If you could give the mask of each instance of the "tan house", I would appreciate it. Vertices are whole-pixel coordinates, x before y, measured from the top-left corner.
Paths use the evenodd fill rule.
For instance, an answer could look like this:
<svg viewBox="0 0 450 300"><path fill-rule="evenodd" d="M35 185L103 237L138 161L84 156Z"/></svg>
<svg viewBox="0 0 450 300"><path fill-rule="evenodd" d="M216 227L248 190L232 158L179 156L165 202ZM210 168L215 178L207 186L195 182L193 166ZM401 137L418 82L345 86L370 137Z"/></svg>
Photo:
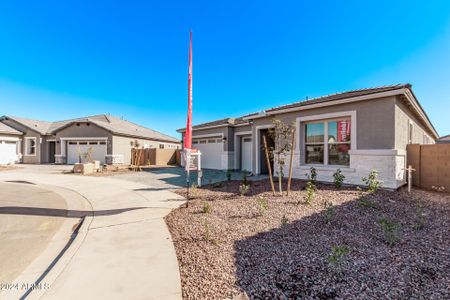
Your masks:
<svg viewBox="0 0 450 300"><path fill-rule="evenodd" d="M150 148L176 149L180 147L180 143L177 139L119 118L109 115L102 114L93 116L54 122L41 121L11 116L4 116L0 118L0 159L8 162L5 163L18 162L34 164L47 163L73 164L79 161L80 155L90 149L94 160L98 160L103 164L129 164L131 159L131 149L137 140L139 147ZM4 141L8 146L2 146Z"/></svg>
<svg viewBox="0 0 450 300"><path fill-rule="evenodd" d="M403 84L350 91L326 96L272 108L238 118L230 118L202 124L193 127L193 147L202 151L202 168L248 170L255 174L266 174L268 169L262 146L262 135L266 136L269 143L273 143L268 135L268 131L272 126L272 119L277 118L296 127L293 176L297 178L305 178L311 167L315 167L318 173L318 181L332 181L334 172L339 168L346 177L346 183L362 184L361 178L368 175L371 170L377 170L386 188L397 188L405 183L406 153L406 145L410 143L431 144L439 137L428 117L420 105L409 84ZM184 135L185 128L177 131ZM271 161L272 167L276 162Z"/></svg>

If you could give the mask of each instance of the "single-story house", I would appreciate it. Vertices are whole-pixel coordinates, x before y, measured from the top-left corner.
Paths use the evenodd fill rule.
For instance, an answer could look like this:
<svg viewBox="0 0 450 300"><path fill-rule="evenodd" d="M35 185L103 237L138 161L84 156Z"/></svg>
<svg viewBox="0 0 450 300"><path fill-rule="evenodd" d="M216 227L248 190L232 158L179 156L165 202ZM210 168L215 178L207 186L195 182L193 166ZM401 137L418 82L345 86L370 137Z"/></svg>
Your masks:
<svg viewBox="0 0 450 300"><path fill-rule="evenodd" d="M439 138L436 142L437 143L450 143L450 135L445 135L447 136L443 136Z"/></svg>
<svg viewBox="0 0 450 300"><path fill-rule="evenodd" d="M255 174L267 174L268 168L264 152L262 136L266 136L269 148L274 143L267 132L273 126L272 119L277 118L288 124L292 124L296 127L293 171L293 177L305 179L311 167L315 167L318 173L318 180L331 182L333 173L339 168L346 177L345 183L362 184L361 178L368 175L371 170L377 170L385 187L396 188L404 184L406 180L406 145L412 143L433 144L439 137L425 112L419 103L409 84L395 85L349 91L293 103L269 109L237 118L228 118L193 126L193 147L201 151L202 168L247 170ZM178 129L183 138L185 129ZM271 160L272 168L277 163ZM284 173L288 174L288 164Z"/></svg>
<svg viewBox="0 0 450 300"><path fill-rule="evenodd" d="M79 161L80 155L90 149L92 158L99 161L103 164L118 164L122 163L129 164L131 160L131 149L136 146L136 141L140 148L150 148L179 149L180 141L174 138L156 131L110 115L102 114L63 121L49 122L10 116L4 116L0 118L0 163L6 163L19 162L33 164L48 163L73 164Z"/></svg>

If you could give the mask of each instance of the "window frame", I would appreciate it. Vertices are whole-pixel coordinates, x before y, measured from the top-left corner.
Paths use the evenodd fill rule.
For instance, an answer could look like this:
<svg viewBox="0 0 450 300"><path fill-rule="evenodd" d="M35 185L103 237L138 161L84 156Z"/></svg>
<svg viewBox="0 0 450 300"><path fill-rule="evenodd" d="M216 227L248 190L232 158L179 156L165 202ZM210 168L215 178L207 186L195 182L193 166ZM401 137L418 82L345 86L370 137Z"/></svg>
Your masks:
<svg viewBox="0 0 450 300"><path fill-rule="evenodd" d="M348 111L343 111L305 116L300 116L296 118L296 134L299 141L296 145L295 151L297 156L299 154L299 166L304 168L314 166L318 168L332 168L334 169L339 168L344 169L348 168L351 169L351 160L349 165L332 165L328 164L328 145L324 150L324 157L327 161L322 164L307 164L306 161L305 148L306 134L304 124L314 122L320 123L326 121L349 119L351 123L350 142L350 147L349 154L351 158L352 153L358 151L357 142L357 110L352 110ZM326 129L324 127L324 133L328 134L328 124Z"/></svg>
<svg viewBox="0 0 450 300"><path fill-rule="evenodd" d="M36 156L37 154L37 138L35 137L25 137L25 156ZM30 148L34 148L34 152L33 153L29 153L30 147L29 142L33 140L34 142L34 146Z"/></svg>

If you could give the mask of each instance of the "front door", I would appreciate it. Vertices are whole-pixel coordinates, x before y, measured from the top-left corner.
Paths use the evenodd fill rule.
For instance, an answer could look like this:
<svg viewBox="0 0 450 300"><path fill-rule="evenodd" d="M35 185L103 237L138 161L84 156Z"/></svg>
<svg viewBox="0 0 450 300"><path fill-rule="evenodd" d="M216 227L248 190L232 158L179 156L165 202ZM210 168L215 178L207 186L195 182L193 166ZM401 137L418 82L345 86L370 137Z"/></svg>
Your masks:
<svg viewBox="0 0 450 300"><path fill-rule="evenodd" d="M260 167L260 174L268 174L268 168L266 155L264 147L263 136L267 137L266 138L268 150L273 149L273 148L275 144L272 138L269 134L269 130L267 129L262 129L260 132ZM271 167L272 173L273 175L273 171L274 163L273 156L269 155L269 162Z"/></svg>
<svg viewBox="0 0 450 300"><path fill-rule="evenodd" d="M54 141L50 142L49 141L48 150L49 155L48 160L48 162L51 163L55 163L55 156L56 142L52 142Z"/></svg>

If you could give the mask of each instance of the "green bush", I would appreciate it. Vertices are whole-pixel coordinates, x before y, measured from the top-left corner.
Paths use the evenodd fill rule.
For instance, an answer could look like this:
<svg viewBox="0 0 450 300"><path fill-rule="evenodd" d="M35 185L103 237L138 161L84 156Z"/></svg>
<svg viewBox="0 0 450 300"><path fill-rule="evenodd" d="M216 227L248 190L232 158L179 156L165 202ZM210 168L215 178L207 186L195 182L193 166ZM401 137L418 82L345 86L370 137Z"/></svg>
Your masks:
<svg viewBox="0 0 450 300"><path fill-rule="evenodd" d="M281 226L283 227L287 225L289 221L287 217L285 216L287 215L283 215L281 219Z"/></svg>
<svg viewBox="0 0 450 300"><path fill-rule="evenodd" d="M324 204L324 209L325 209L324 213L324 217L325 223L330 224L335 214L335 212L334 207L332 202L325 201Z"/></svg>
<svg viewBox="0 0 450 300"><path fill-rule="evenodd" d="M309 174L307 173L306 175L308 179L308 181L312 181L313 184L315 184L317 180L317 170L313 167L310 168L310 172Z"/></svg>
<svg viewBox="0 0 450 300"><path fill-rule="evenodd" d="M392 246L399 241L400 237L399 234L399 230L400 226L396 223L387 219L388 218L381 218L379 221L380 226L383 234L384 241L390 246Z"/></svg>
<svg viewBox="0 0 450 300"><path fill-rule="evenodd" d="M260 214L260 215L264 215L264 214L268 209L268 200L265 198L261 196L258 196L256 200Z"/></svg>
<svg viewBox="0 0 450 300"><path fill-rule="evenodd" d="M306 185L306 196L305 194L304 199L307 205L311 204L315 195L316 190L316 186L314 185L312 181L308 181Z"/></svg>
<svg viewBox="0 0 450 300"><path fill-rule="evenodd" d="M232 173L232 171L231 170L227 170L226 175L227 181L231 181Z"/></svg>
<svg viewBox="0 0 450 300"><path fill-rule="evenodd" d="M212 205L208 202L210 201L203 201L203 205L202 212L205 213L211 213L212 211Z"/></svg>
<svg viewBox="0 0 450 300"><path fill-rule="evenodd" d="M342 270L342 268L346 254L350 251L349 247L345 246L346 245L340 246L333 245L331 249L331 253L328 257L327 259L332 268L340 273Z"/></svg>
<svg viewBox="0 0 450 300"><path fill-rule="evenodd" d="M368 187L368 192L371 193L375 193L381 187L381 183L378 179L378 173L376 170L372 170L369 175L368 177L363 177L362 180Z"/></svg>
<svg viewBox="0 0 450 300"><path fill-rule="evenodd" d="M240 185L239 188L239 192L241 196L245 195L249 190L250 189L250 185L248 184L244 184L244 183Z"/></svg>
<svg viewBox="0 0 450 300"><path fill-rule="evenodd" d="M345 177L340 169L337 169L335 173L333 175L334 181L334 185L335 183L336 188L340 188L342 185L345 179Z"/></svg>

